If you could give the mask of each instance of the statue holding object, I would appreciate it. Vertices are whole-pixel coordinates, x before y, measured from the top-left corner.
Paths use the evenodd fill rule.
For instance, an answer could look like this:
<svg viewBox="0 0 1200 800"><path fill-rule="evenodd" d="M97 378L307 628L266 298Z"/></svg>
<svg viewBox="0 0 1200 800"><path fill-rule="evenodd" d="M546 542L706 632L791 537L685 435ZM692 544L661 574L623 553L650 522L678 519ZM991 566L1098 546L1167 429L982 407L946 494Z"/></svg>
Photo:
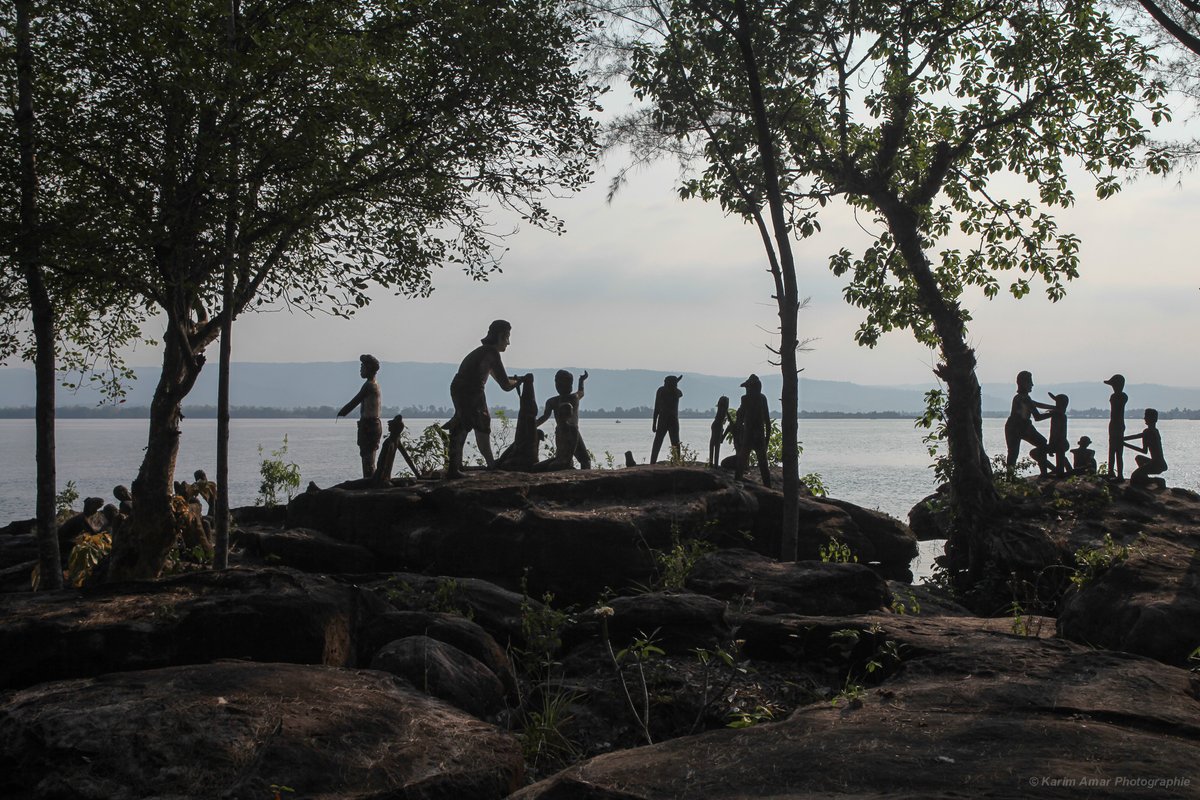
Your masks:
<svg viewBox="0 0 1200 800"><path fill-rule="evenodd" d="M382 433L381 413L382 403L380 387L375 379L380 367L379 361L371 354L362 354L360 358L360 377L364 378L364 382L358 393L336 413L338 417L343 417L350 413L356 406L361 406L357 429L357 442L361 457L363 478L370 478L375 471L375 459Z"/></svg>
<svg viewBox="0 0 1200 800"><path fill-rule="evenodd" d="M513 391L521 381L519 377L506 375L501 356L510 343L511 324L504 320L494 320L480 346L471 351L463 360L449 387L455 415L444 426L449 432L449 462L445 477L460 477L462 473L462 453L468 433L474 430L478 447L488 467L493 467L495 462L490 445L490 418L484 388L489 375L506 391Z"/></svg>
<svg viewBox="0 0 1200 800"><path fill-rule="evenodd" d="M673 454L678 457L680 445L679 420L679 402L683 393L677 386L683 376L668 375L664 379L663 386L657 389L652 421L652 430L655 434L650 460L651 464L656 464L664 437L669 435Z"/></svg>

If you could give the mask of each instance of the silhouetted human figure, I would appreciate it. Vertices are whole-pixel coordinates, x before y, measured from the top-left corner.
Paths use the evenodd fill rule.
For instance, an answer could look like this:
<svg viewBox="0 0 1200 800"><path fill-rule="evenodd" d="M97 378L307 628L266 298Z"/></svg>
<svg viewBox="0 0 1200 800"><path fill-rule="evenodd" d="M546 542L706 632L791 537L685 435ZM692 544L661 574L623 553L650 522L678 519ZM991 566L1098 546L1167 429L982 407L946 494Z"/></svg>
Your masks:
<svg viewBox="0 0 1200 800"><path fill-rule="evenodd" d="M1048 396L1055 401L1054 407L1048 414L1050 421L1050 432L1046 449L1048 461L1050 455L1055 458L1054 470L1057 474L1064 475L1069 474L1071 468L1067 456L1070 448L1067 431L1068 420L1067 413L1069 398L1065 393L1057 395L1051 392Z"/></svg>
<svg viewBox="0 0 1200 800"><path fill-rule="evenodd" d="M1050 466L1046 457L1047 440L1033 425L1033 419L1041 420L1047 418L1048 414L1042 413L1039 409L1052 410L1054 406L1034 401L1029 394L1033 387L1032 374L1028 371L1021 371L1016 378L1017 390L1013 399L1010 414L1005 424L1005 433L1007 448L1007 465L1010 469L1015 466L1019 453L1020 443L1024 441L1034 445L1030 455L1039 467L1041 476L1045 476Z"/></svg>
<svg viewBox="0 0 1200 800"><path fill-rule="evenodd" d="M536 472L569 470L574 468L574 461L577 450L579 438L578 427L574 404L568 402L561 402L554 409L555 424L555 453L553 457L537 464L534 468Z"/></svg>
<svg viewBox="0 0 1200 800"><path fill-rule="evenodd" d="M656 392L652 423L652 430L655 434L650 460L651 465L656 463L664 437L669 435L673 453L678 456L680 444L679 425L679 402L683 393L677 386L683 376L667 375L662 386Z"/></svg>
<svg viewBox="0 0 1200 800"><path fill-rule="evenodd" d="M84 500L83 511L70 517L59 526L57 531L61 561L64 566L68 563L69 556L77 538L83 534L95 534L100 532L106 522L97 518L97 514L105 504L103 498L95 497L89 497Z"/></svg>
<svg viewBox="0 0 1200 800"><path fill-rule="evenodd" d="M1123 390L1125 385L1125 377L1120 374L1114 374L1111 378L1103 382L1112 387L1112 393L1110 397L1110 407L1108 455L1108 465L1107 474L1110 479L1123 480L1123 456L1125 437L1125 422L1124 417L1128 396Z"/></svg>
<svg viewBox="0 0 1200 800"><path fill-rule="evenodd" d="M497 457L495 464L497 469L517 471L530 471L538 461L540 443L543 437L542 432L538 430L537 405L532 372L521 377L521 381L516 388L520 400L514 441Z"/></svg>
<svg viewBox="0 0 1200 800"><path fill-rule="evenodd" d="M216 483L208 480L205 471L201 469L194 472L195 482L192 487L192 491L195 496L204 500L206 504L206 508L204 512L206 516L211 516L216 501L217 487Z"/></svg>
<svg viewBox="0 0 1200 800"><path fill-rule="evenodd" d="M628 468L637 466L637 463L631 450L627 450L624 455L625 455L625 466Z"/></svg>
<svg viewBox="0 0 1200 800"><path fill-rule="evenodd" d="M741 384L747 390L741 399L734 427L734 437L736 456L735 479L741 479L748 465L751 452L755 453L760 468L763 486L771 486L767 448L770 435L770 416L766 397L761 392L761 382L756 374L751 374L746 381Z"/></svg>
<svg viewBox="0 0 1200 800"><path fill-rule="evenodd" d="M363 353L360 357L360 376L365 379L358 393L344 406L338 412L337 417L344 417L357 406L361 406L357 429L357 442L361 456L363 477L368 479L374 472L376 454L382 434L381 412L382 404L381 391L375 379L380 367L379 361L371 355Z"/></svg>
<svg viewBox="0 0 1200 800"><path fill-rule="evenodd" d="M1078 442L1078 447L1072 450L1073 470L1076 474L1095 474L1098 466L1095 457L1095 452L1089 446L1092 442L1090 438L1086 436L1081 436Z"/></svg>
<svg viewBox="0 0 1200 800"><path fill-rule="evenodd" d="M450 391L455 414L445 427L450 432L448 477L459 477L462 473L462 454L467 435L471 431L475 432L477 445L489 468L495 463L490 444L490 418L484 388L489 374L506 391L512 391L520 382L520 377L506 375L500 354L508 348L511 336L511 324L504 320L494 320L480 346L471 351L463 360L451 384Z"/></svg>
<svg viewBox="0 0 1200 800"><path fill-rule="evenodd" d="M403 444L402 437L405 427L402 415L397 414L388 423L388 435L384 440L381 447L378 462L370 481L373 486L382 488L391 487L395 456L399 452L416 479L422 477L421 472L417 468Z"/></svg>
<svg viewBox="0 0 1200 800"><path fill-rule="evenodd" d="M1160 478L1152 477L1160 474L1168 469L1163 452L1160 433L1157 428L1158 414L1156 409L1146 408L1144 415L1145 428L1142 433L1129 436L1124 439L1126 447L1148 455L1138 455L1135 460L1138 465L1130 477L1131 484L1136 486L1165 488L1165 481ZM1141 440L1141 446L1133 445L1127 442Z"/></svg>
<svg viewBox="0 0 1200 800"><path fill-rule="evenodd" d="M733 428L729 418L729 407L730 401L727 396L721 396L717 403L716 412L711 427L709 447L709 464L714 467L720 465L720 451L722 442L727 434Z"/></svg>
<svg viewBox="0 0 1200 800"><path fill-rule="evenodd" d="M586 370L580 375L578 391L572 392L573 384L573 376L567 370L558 370L555 375L555 387L558 394L549 398L546 402L543 413L536 421L537 426L544 424L552 415L556 415L558 406L563 403L572 404L577 427L579 404L585 393L584 384L589 375ZM581 469L591 469L590 457L581 435L579 435L574 453L574 457L579 461Z"/></svg>

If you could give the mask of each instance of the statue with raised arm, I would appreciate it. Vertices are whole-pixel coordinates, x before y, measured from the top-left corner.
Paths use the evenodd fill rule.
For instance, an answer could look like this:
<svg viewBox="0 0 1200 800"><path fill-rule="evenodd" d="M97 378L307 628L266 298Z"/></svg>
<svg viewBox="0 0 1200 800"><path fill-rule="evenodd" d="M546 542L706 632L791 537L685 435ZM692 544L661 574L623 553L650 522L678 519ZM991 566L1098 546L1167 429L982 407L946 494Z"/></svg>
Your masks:
<svg viewBox="0 0 1200 800"><path fill-rule="evenodd" d="M510 344L511 324L503 320L494 320L480 346L471 351L462 361L450 387L450 393L454 408L454 416L445 426L450 435L447 477L460 477L462 473L462 459L463 449L468 433L474 430L478 447L488 467L492 467L495 461L490 445L490 418L484 388L489 375L506 391L514 390L520 382L520 377L507 375L500 356Z"/></svg>
<svg viewBox="0 0 1200 800"><path fill-rule="evenodd" d="M1110 409L1107 477L1118 481L1123 480L1123 453L1125 446L1125 422L1124 418L1128 395L1123 391L1125 384L1125 377L1120 374L1115 374L1103 383L1113 388L1110 397Z"/></svg>
<svg viewBox="0 0 1200 800"><path fill-rule="evenodd" d="M651 465L656 463L664 437L669 435L673 454L677 457L680 446L679 423L679 401L683 393L677 386L683 376L667 375L662 386L657 389L652 421L652 430L655 434L650 460Z"/></svg>
<svg viewBox="0 0 1200 800"><path fill-rule="evenodd" d="M1030 371L1020 371L1016 379L1017 389L1012 402L1010 414L1005 423L1005 435L1007 447L1006 463L1010 469L1015 466L1019 454L1021 442L1025 441L1033 445L1030 455L1039 467L1041 476L1045 476L1050 468L1046 455L1048 441L1034 426L1033 419L1044 420L1050 415L1044 412L1052 410L1054 406L1033 400L1029 395L1034 385Z"/></svg>
<svg viewBox="0 0 1200 800"><path fill-rule="evenodd" d="M376 454L382 434L381 412L382 404L381 390L375 379L380 367L379 361L371 354L362 354L360 358L360 376L365 380L358 393L344 406L338 412L337 417L343 417L350 413L356 406L360 406L360 415L357 428L357 438L362 464L363 478L370 478L374 472Z"/></svg>
<svg viewBox="0 0 1200 800"><path fill-rule="evenodd" d="M741 384L747 390L741 399L734 427L734 437L736 457L735 478L740 480L748 466L751 452L755 453L764 486L770 487L771 483L767 450L770 434L770 415L766 397L762 393L761 379L755 374L751 374L746 381Z"/></svg>
<svg viewBox="0 0 1200 800"><path fill-rule="evenodd" d="M1135 434L1124 438L1124 446L1144 454L1135 458L1137 466L1130 477L1131 485L1145 487L1155 486L1160 489L1165 488L1165 480L1157 476L1168 469L1163 450L1160 433L1156 427L1159 415L1156 409L1147 408L1144 413L1145 428L1141 434ZM1140 446L1128 443L1136 440L1142 441Z"/></svg>
<svg viewBox="0 0 1200 800"><path fill-rule="evenodd" d="M577 428L579 404L585 393L584 386L589 374L586 370L580 375L578 391L573 391L573 376L569 371L559 369L555 375L555 386L557 394L547 399L542 415L536 419L536 425L540 427L552 416L556 416L558 407L564 403L572 405L573 410L573 417ZM572 456L579 461L580 469L591 469L590 456L581 435L577 435L577 440Z"/></svg>
<svg viewBox="0 0 1200 800"><path fill-rule="evenodd" d="M575 406L569 402L561 402L554 408L555 426L555 453L553 457L537 464L532 471L539 472L567 470L573 469L579 441L578 423L575 414Z"/></svg>

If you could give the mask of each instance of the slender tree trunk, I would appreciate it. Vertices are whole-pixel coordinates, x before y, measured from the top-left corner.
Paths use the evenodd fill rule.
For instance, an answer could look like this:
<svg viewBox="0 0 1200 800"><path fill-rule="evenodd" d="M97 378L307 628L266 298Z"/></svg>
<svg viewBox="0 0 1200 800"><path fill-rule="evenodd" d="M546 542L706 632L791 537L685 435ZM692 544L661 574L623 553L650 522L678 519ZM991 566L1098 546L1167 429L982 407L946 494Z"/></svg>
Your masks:
<svg viewBox="0 0 1200 800"><path fill-rule="evenodd" d="M950 485L954 514L954 521L948 546L952 559L961 567L966 567L971 581L981 578L986 545L985 528L998 502L982 434L981 389L977 378L975 353L967 344L965 324L956 303L947 300L938 287L920 241L917 214L893 198L876 196L876 200L884 214L897 246L917 286L919 302L932 321L939 341L942 361L934 371L947 385L946 426L948 450L951 463Z"/></svg>
<svg viewBox="0 0 1200 800"><path fill-rule="evenodd" d="M179 444L182 401L193 386L203 362L201 357L196 358L194 369L189 366L188 349L192 347L173 318L168 323L163 343L163 368L151 404L147 447L138 475L132 486L134 501L130 523L114 541L109 576L110 581L153 579L159 575L177 536L171 508L174 475Z"/></svg>
<svg viewBox="0 0 1200 800"><path fill-rule="evenodd" d="M222 318L219 354L217 434L217 489L214 513L215 535L214 569L228 568L229 544L229 475L228 452L230 419L229 408L231 342L233 315L233 264L235 257L239 190L238 179L239 138L236 129L230 146L228 177L229 181L228 206L226 210L222 297ZM235 70L238 0L230 0L228 36L231 75ZM235 78L230 85L237 86Z"/></svg>
<svg viewBox="0 0 1200 800"><path fill-rule="evenodd" d="M789 229L779 180L775 148L762 91L760 75L752 44L751 25L745 0L736 0L739 31L738 39L746 69L760 162L764 172L765 186L779 264L776 299L780 321L780 366L782 378L781 423L783 454L783 511L780 560L795 561L798 555L799 491L798 439L799 381L797 366L799 294Z"/></svg>
<svg viewBox="0 0 1200 800"><path fill-rule="evenodd" d="M18 258L24 270L30 300L35 341L35 359L36 501L37 533L40 586L53 590L61 589L63 585L56 517L55 412L55 374L56 362L53 308L43 279L41 238L37 191L33 91L33 64L30 26L31 0L16 0L17 22L16 31L18 86L17 120L20 155L20 234L18 240Z"/></svg>

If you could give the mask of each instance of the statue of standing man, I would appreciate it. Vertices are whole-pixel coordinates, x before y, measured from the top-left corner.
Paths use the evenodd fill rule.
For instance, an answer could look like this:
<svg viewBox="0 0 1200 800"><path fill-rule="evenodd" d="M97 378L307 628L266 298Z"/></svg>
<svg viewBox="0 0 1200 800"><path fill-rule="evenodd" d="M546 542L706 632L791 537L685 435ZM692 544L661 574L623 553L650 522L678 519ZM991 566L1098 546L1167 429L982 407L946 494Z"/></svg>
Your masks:
<svg viewBox="0 0 1200 800"><path fill-rule="evenodd" d="M344 406L338 412L337 417L347 416L356 406L361 406L357 437L362 463L363 478L371 478L375 469L375 460L382 434L381 412L382 402L381 390L375 379L380 367L380 362L371 354L362 354L360 358L360 376L365 380L358 393Z"/></svg>
<svg viewBox="0 0 1200 800"><path fill-rule="evenodd" d="M510 343L511 325L505 320L495 320L490 324L486 338L481 339L481 345L473 350L463 359L450 387L450 392L455 414L445 426L450 435L447 477L461 477L463 449L468 432L475 431L477 445L489 469L494 463L490 440L490 417L484 389L489 374L506 391L512 391L520 382L520 377L507 375L500 356Z"/></svg>

